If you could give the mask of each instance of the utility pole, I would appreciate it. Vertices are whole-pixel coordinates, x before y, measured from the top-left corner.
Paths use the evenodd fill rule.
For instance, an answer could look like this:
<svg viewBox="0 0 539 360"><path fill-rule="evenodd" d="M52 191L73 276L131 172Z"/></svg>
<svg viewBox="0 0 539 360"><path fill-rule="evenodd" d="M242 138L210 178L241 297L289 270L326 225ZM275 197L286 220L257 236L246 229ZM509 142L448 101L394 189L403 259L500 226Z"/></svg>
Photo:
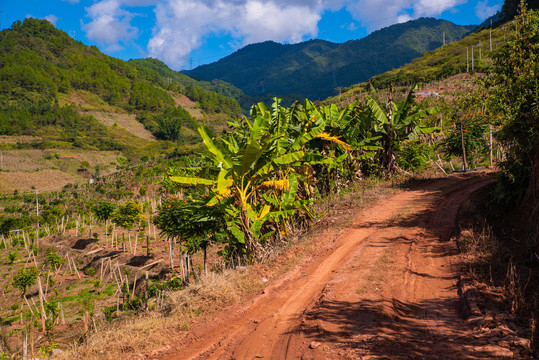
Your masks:
<svg viewBox="0 0 539 360"><path fill-rule="evenodd" d="M477 44L479 51L479 60L481 60L481 43L479 40L478 46Z"/></svg>
<svg viewBox="0 0 539 360"><path fill-rule="evenodd" d="M36 206L37 216L39 216L39 204L38 191L36 188Z"/></svg>
<svg viewBox="0 0 539 360"><path fill-rule="evenodd" d="M460 125L461 144L462 151L463 167L463 171L466 172L467 170L466 152L465 145L464 137L463 132L463 122L461 118Z"/></svg>
<svg viewBox="0 0 539 360"><path fill-rule="evenodd" d="M38 191L36 188L36 210L38 219L37 221L36 238L36 244L39 249L39 202ZM40 290L41 288L41 283L40 285Z"/></svg>
<svg viewBox="0 0 539 360"><path fill-rule="evenodd" d="M443 32L443 42L442 49L445 45L445 32Z"/></svg>

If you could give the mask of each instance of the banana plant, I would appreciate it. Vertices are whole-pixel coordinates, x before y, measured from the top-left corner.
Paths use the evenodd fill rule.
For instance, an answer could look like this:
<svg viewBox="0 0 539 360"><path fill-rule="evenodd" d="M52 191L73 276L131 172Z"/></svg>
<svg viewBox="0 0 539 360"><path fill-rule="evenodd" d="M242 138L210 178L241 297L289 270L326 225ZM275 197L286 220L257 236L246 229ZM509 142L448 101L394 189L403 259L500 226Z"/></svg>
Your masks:
<svg viewBox="0 0 539 360"><path fill-rule="evenodd" d="M441 108L439 107L431 107L423 110L420 105L415 102L414 95L417 85L413 85L405 101L399 103L395 103L390 99L386 107L380 105L372 98L367 96L365 120L372 128L374 133L381 137L382 148L380 151L380 159L382 167L389 171L393 171L396 167L394 150L396 145L400 142L406 140L412 140L423 134L428 134L439 130L439 128L430 126L423 121L429 115L437 113Z"/></svg>
<svg viewBox="0 0 539 360"><path fill-rule="evenodd" d="M212 206L227 199L232 199L227 210L231 219L227 224L228 229L240 243L245 244L246 250L253 251L257 247L256 241L262 224L266 219L270 209L266 206L262 206L257 200L257 194L262 190L268 188L284 191L289 190L291 179L287 177L277 176L284 170L301 160L305 153L300 150L290 149L286 152L279 153L277 143L281 134L268 134L269 126L268 118L257 116L254 122L250 127L249 135L245 138L234 133L225 138L217 140L211 130L205 126L198 129L210 154L209 158L219 170L217 176L213 179L188 176L171 177L171 180L186 185L211 187L211 196L206 206Z"/></svg>
<svg viewBox="0 0 539 360"><path fill-rule="evenodd" d="M272 232L263 232L263 225L269 222L282 222L296 211L308 214L306 203L299 198L297 188L298 181L304 180L305 168L311 162L324 160L329 163L331 159L323 159L321 155L309 152L308 143L315 139L333 142L343 147L348 146L337 137L323 131L326 123L314 113L315 106L308 102L309 113L297 104L289 109L282 108L277 98L271 109L262 102L251 108L251 121L244 119L229 124L235 130L218 140L207 126L199 127L199 132L209 153L208 160L212 161L217 173L215 177L176 176L170 177L172 181L188 186L202 186L210 188L210 197L206 205L213 206L218 203L227 202L228 220L226 224L229 231L239 243L245 246L246 251L253 253L259 246L259 242L270 236ZM271 192L275 198L282 197L288 199L285 203L279 203L277 207L274 202L262 201L263 195Z"/></svg>

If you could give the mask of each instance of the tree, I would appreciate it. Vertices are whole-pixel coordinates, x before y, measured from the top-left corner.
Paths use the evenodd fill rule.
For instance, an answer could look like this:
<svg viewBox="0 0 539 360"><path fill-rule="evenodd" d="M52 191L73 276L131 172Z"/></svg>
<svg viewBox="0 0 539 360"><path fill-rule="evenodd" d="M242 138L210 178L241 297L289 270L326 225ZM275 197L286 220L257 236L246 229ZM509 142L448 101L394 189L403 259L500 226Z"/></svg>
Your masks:
<svg viewBox="0 0 539 360"><path fill-rule="evenodd" d="M516 29L516 36L494 56L495 67L490 86L491 94L490 98L494 109L501 113L506 119L499 134L499 138L505 146L507 159L501 166L504 173L504 180L501 184L504 189L505 197L514 200L523 198L536 208L537 204L535 200L539 193L539 124L537 120L539 116L539 73L539 14L535 12L528 12L524 3L521 3L521 14L515 19Z"/></svg>
<svg viewBox="0 0 539 360"><path fill-rule="evenodd" d="M26 294L27 288L35 284L38 274L37 267L33 267L28 269L22 268L19 269L18 273L14 276L12 281L13 285L20 289L22 297Z"/></svg>
<svg viewBox="0 0 539 360"><path fill-rule="evenodd" d="M158 209L158 214L153 220L154 223L167 238L178 238L190 256L200 250L204 250L204 269L206 272L207 260L207 248L216 240L217 234L223 229L223 219L227 217L222 205L210 206L205 206L204 195L194 197L187 199L169 198L164 200L162 204Z"/></svg>
<svg viewBox="0 0 539 360"><path fill-rule="evenodd" d="M115 204L104 200L100 200L97 204L92 207L92 210L97 218L102 221L106 221L110 219L116 208Z"/></svg>
<svg viewBox="0 0 539 360"><path fill-rule="evenodd" d="M396 167L395 156L395 150L399 143L405 140L411 140L416 139L419 135L431 133L438 129L435 127L431 127L423 121L428 116L436 113L441 109L438 107L433 107L426 109L422 109L420 105L415 102L414 95L417 86L413 86L410 91L405 101L400 103L393 103L391 93L387 106L383 107L378 104L373 98L367 97L366 108L370 123L375 134L380 136L382 148L379 152L380 165L386 170L390 172L394 171Z"/></svg>
<svg viewBox="0 0 539 360"><path fill-rule="evenodd" d="M113 215L112 219L116 225L128 230L132 229L135 224L144 220L145 218L142 214L142 206L138 204L133 201L130 201L124 204L120 204L117 209Z"/></svg>
<svg viewBox="0 0 539 360"><path fill-rule="evenodd" d="M251 112L252 123L246 119L230 124L235 130L218 140L207 126L200 127L199 132L209 153L208 160L214 163L214 177L179 176L171 177L173 181L189 186L204 186L210 188L210 196L206 206L212 206L225 201L228 220L225 226L238 242L238 247L250 255L261 249L260 243L273 233L282 231L264 229L265 224L272 221L281 221L299 212L309 213L305 202L299 198L297 183L301 176L300 170L303 165L309 162L332 161L322 155L309 153L306 144L315 139L323 139L335 142L342 146L346 144L330 134L324 132L324 120L319 116L314 115L308 118L305 111L286 110L280 106L280 100L276 99L271 110L264 103L260 103L252 107ZM283 202L275 199L287 199ZM262 196L267 201L261 202Z"/></svg>

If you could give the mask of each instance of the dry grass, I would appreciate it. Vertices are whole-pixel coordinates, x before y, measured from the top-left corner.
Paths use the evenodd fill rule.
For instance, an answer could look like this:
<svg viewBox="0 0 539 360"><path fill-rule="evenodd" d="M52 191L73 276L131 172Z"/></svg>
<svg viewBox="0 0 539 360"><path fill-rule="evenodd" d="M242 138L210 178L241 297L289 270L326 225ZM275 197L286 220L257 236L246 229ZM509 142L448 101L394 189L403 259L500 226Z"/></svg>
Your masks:
<svg viewBox="0 0 539 360"><path fill-rule="evenodd" d="M0 192L7 193L16 190L25 192L32 191L34 187L40 191L53 191L61 189L65 185L74 181L73 177L59 170L47 169L35 172L4 172L0 173Z"/></svg>
<svg viewBox="0 0 539 360"><path fill-rule="evenodd" d="M35 136L11 136L4 135L0 136L0 144L7 144L26 143L37 143L43 140L41 137Z"/></svg>
<svg viewBox="0 0 539 360"><path fill-rule="evenodd" d="M93 111L99 111L117 113L121 113L126 111L122 109L117 107L112 106L107 103L97 95L93 93L83 90L72 90L68 95L62 94L58 94L59 105L62 106L73 104L77 106L78 109L84 112Z"/></svg>
<svg viewBox="0 0 539 360"><path fill-rule="evenodd" d="M155 138L149 131L144 128L143 124L137 121L134 114L127 114L104 112L88 112L85 114L94 116L98 121L107 126L114 126L115 124L125 129L131 133L137 136L147 140L155 140Z"/></svg>
<svg viewBox="0 0 539 360"><path fill-rule="evenodd" d="M175 93L169 93L172 97L177 105L181 106L184 109L189 112L190 115L194 118L198 120L204 119L204 115L200 109L198 108L196 103L190 100L190 99L183 95Z"/></svg>
<svg viewBox="0 0 539 360"><path fill-rule="evenodd" d="M260 284L254 283L256 269L252 268L243 272L228 270L218 274L214 273L209 274L182 291L167 293L162 311L151 311L113 324L89 337L83 345L74 345L72 349L63 354L63 359L86 359L90 360L121 359L127 359L136 358L137 354L161 347L172 342L181 340L192 323L201 316L208 316L227 306L238 302L246 296L260 290Z"/></svg>
<svg viewBox="0 0 539 360"><path fill-rule="evenodd" d="M59 190L68 183L82 178L76 173L82 161L86 161L92 167L99 166L102 175L108 173L121 153L112 151L92 151L76 149L55 149L43 150L33 149L25 150L12 150L2 151L2 159L0 177L0 192L11 192L16 189L20 191L30 191L34 187L41 191L52 191Z"/></svg>
<svg viewBox="0 0 539 360"><path fill-rule="evenodd" d="M2 170L22 172L25 171L34 171L53 167L54 165L51 161L44 159L44 151L36 149L32 149L30 150L12 150L2 151L2 155L3 159L2 164Z"/></svg>

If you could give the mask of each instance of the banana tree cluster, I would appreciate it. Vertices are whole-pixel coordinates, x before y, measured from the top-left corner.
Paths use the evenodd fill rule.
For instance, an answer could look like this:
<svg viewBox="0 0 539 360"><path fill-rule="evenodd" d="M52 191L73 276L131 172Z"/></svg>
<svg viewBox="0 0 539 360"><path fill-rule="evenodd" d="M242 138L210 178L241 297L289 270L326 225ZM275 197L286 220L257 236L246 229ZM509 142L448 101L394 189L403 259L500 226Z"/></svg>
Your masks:
<svg viewBox="0 0 539 360"><path fill-rule="evenodd" d="M263 254L264 246L268 241L285 237L296 224L313 216L309 208L311 201L334 180L344 176L353 177L362 161L375 156L382 151L390 152L383 156L392 156L392 144L405 138L432 131L421 123L422 117L429 113L416 107L411 93L404 104L391 104L395 116L388 115L370 98L365 105L353 104L344 109L338 109L335 105L317 106L307 100L303 103L296 102L289 108L281 107L279 99L275 99L271 108L262 102L253 106L249 118L242 118L228 124L231 129L219 138L205 125L198 129L208 153L202 157L211 166L203 172L192 172L188 175L171 176L170 180L182 186L206 188L207 195L202 206L209 209L218 206L222 215L221 226L228 235L227 248L246 257ZM206 221L208 217L193 217L193 221ZM192 206L185 210L192 211Z"/></svg>

